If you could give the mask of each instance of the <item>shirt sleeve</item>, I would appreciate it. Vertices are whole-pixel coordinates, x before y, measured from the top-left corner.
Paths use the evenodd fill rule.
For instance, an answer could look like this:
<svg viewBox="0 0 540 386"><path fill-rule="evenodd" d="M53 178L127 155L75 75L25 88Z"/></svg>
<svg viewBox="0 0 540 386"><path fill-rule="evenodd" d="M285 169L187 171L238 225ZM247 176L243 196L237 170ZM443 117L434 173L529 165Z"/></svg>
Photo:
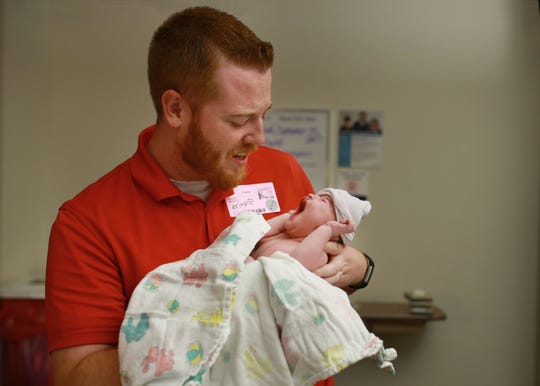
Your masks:
<svg viewBox="0 0 540 386"><path fill-rule="evenodd" d="M74 213L62 207L52 227L49 243L46 277L46 311L49 351L77 345L92 344L117 344L119 330L126 304L126 300L118 267L105 240L98 232L78 218Z"/></svg>

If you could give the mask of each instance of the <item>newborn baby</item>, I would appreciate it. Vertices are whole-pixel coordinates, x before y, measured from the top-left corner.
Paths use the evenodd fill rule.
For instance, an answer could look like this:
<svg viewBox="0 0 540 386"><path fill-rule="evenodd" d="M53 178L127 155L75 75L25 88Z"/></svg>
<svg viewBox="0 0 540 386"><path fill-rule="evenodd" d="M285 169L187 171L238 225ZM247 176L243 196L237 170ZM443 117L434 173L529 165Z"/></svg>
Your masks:
<svg viewBox="0 0 540 386"><path fill-rule="evenodd" d="M326 243L336 238L346 244L350 244L354 236L355 230L362 218L370 212L371 206L369 202L361 200L340 189L326 188L315 194L309 194L302 199L297 209L276 217L268 221L271 228L260 241L257 245L255 250L251 253L251 258L255 259L261 256L270 256L278 250L290 255L303 264L311 272L327 263L328 257L324 250Z"/></svg>

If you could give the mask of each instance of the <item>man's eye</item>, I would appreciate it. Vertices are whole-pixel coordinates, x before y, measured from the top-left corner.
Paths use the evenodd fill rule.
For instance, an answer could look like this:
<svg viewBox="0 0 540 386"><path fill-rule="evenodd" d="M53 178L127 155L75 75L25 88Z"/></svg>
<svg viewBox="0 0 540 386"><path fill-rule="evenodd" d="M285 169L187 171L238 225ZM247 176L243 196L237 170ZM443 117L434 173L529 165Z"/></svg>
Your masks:
<svg viewBox="0 0 540 386"><path fill-rule="evenodd" d="M230 121L230 124L234 127L241 127L246 124L247 121Z"/></svg>

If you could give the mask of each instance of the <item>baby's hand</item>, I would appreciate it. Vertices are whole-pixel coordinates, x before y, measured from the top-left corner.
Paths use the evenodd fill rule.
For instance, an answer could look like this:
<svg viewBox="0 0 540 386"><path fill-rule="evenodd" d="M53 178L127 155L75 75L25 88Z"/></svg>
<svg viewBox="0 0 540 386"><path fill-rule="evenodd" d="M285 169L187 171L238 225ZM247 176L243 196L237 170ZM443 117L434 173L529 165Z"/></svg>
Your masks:
<svg viewBox="0 0 540 386"><path fill-rule="evenodd" d="M341 222L335 221L329 221L325 224L332 228L332 236L338 236L345 233L349 233L355 231L356 227L354 223L350 222L350 220L346 219L348 220L342 220Z"/></svg>

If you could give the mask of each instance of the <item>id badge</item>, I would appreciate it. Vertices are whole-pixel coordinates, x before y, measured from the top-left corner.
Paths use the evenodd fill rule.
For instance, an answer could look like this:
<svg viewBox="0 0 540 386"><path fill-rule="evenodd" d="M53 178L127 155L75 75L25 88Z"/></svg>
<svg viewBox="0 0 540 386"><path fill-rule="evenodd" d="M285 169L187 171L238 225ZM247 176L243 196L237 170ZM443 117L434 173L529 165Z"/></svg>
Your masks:
<svg viewBox="0 0 540 386"><path fill-rule="evenodd" d="M279 212L280 208L276 193L272 182L264 183L245 185L240 185L233 189L233 195L226 198L226 203L231 217L236 217L241 211L250 211L261 214Z"/></svg>

